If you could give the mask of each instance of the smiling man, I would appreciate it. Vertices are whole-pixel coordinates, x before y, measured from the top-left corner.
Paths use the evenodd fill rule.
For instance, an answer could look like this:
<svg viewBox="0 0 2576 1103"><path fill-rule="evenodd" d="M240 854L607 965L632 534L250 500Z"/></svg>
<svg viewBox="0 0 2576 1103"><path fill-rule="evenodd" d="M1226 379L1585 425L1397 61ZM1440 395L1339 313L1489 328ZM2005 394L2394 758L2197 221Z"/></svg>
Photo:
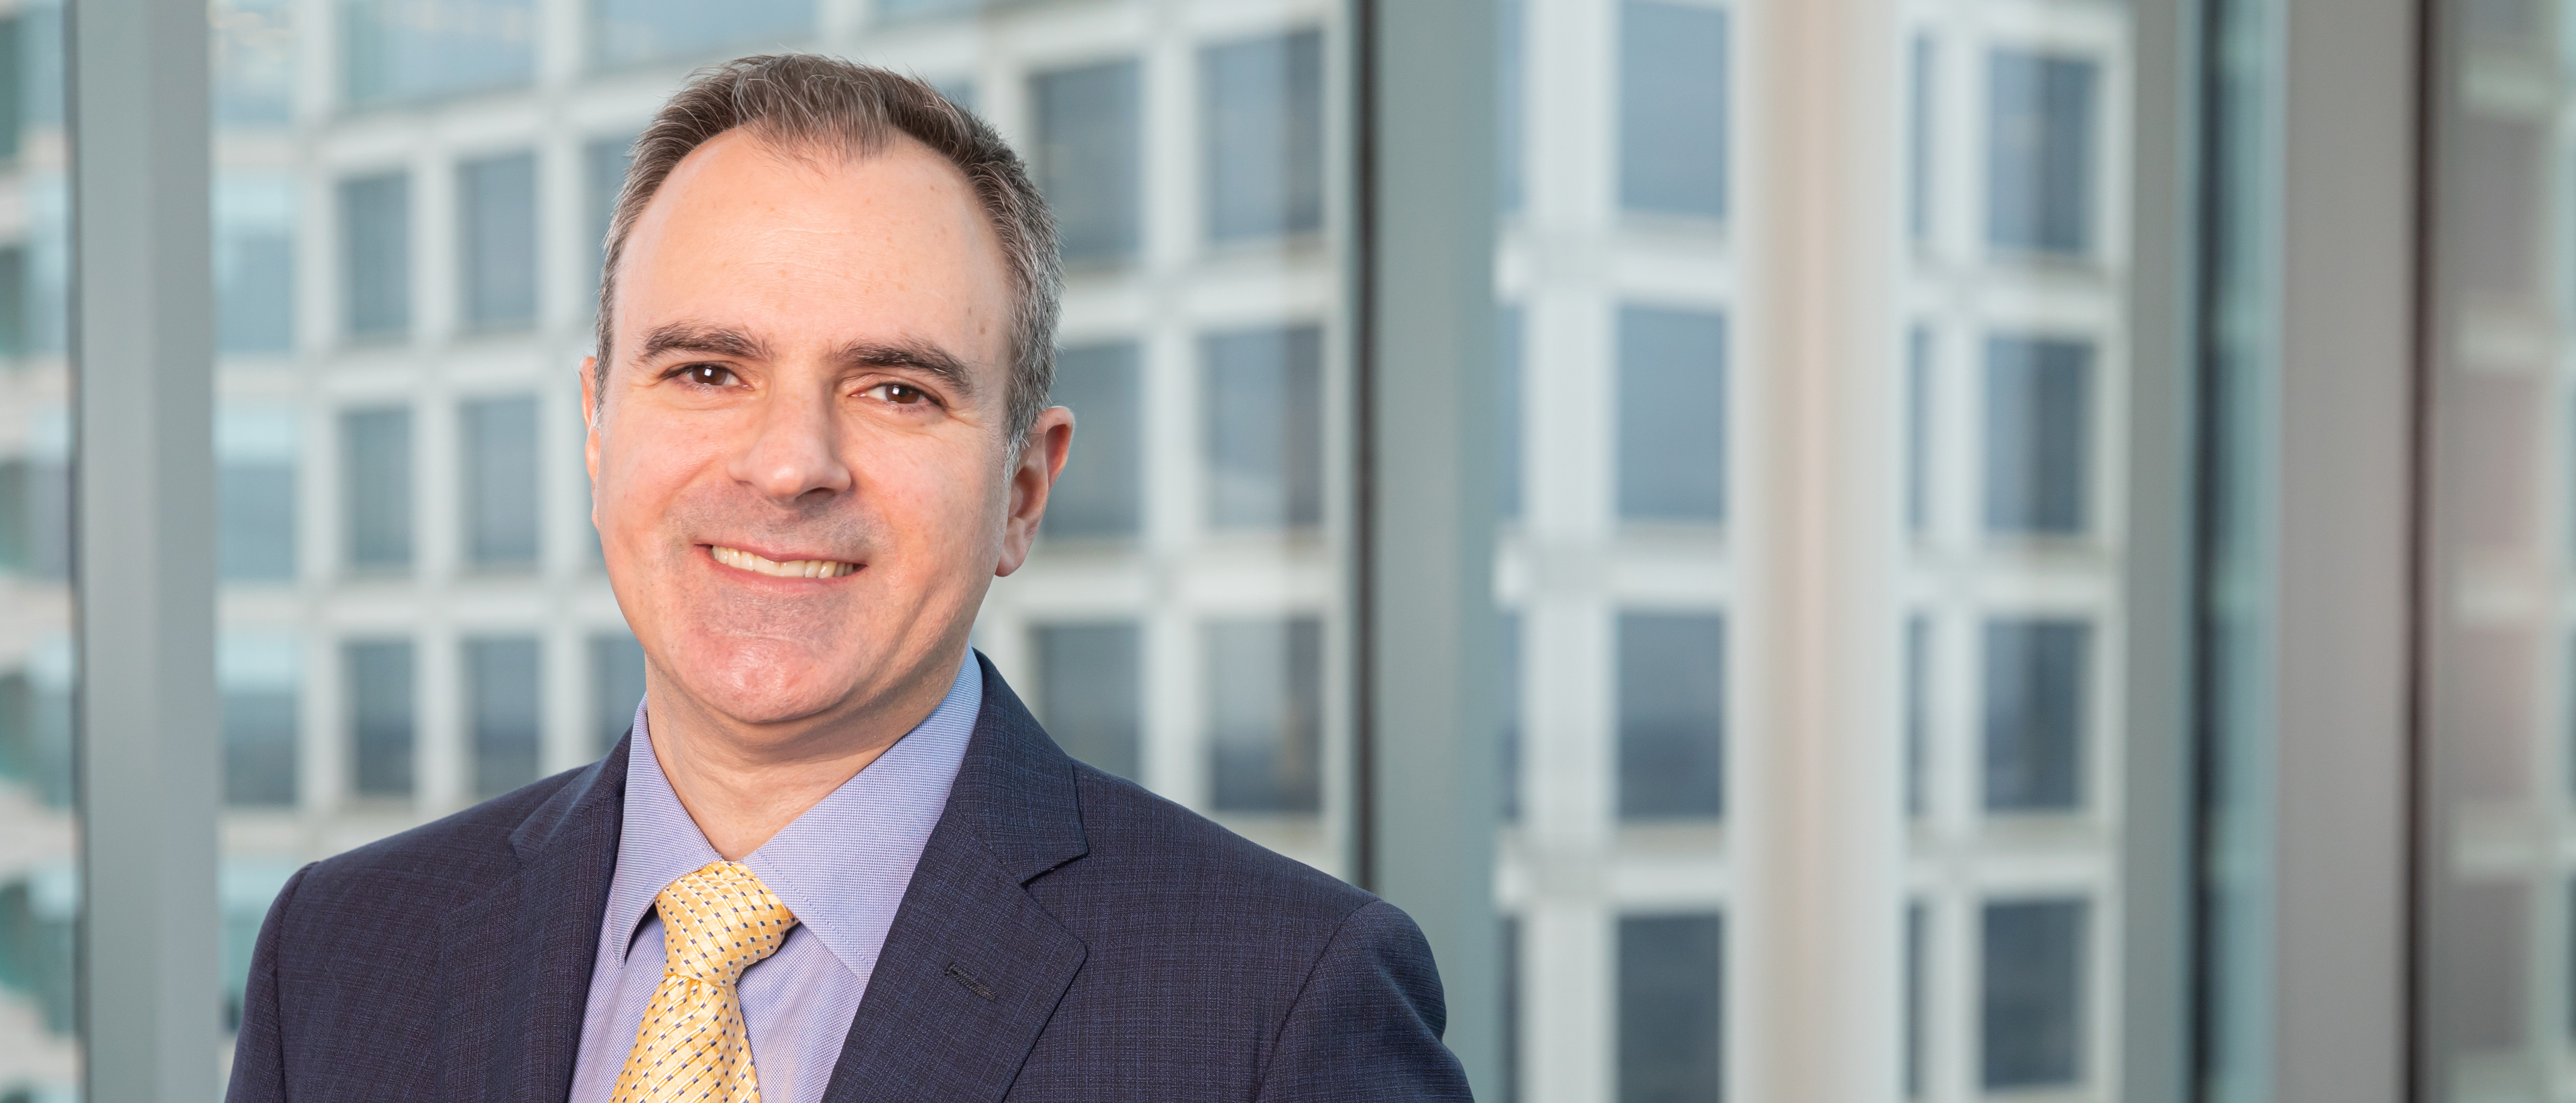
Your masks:
<svg viewBox="0 0 2576 1103"><path fill-rule="evenodd" d="M1069 411L1046 407L1059 276L1051 222L1018 159L989 128L914 79L815 56L750 58L704 73L671 100L640 139L610 233L596 356L582 370L596 521L611 583L647 657L647 694L628 737L599 762L300 871L279 895L257 941L229 1099L655 1101L1465 1099L1464 1078L1440 1040L1445 1011L1428 947L1402 912L1062 754L967 639L990 582L1022 565L1074 435Z"/></svg>

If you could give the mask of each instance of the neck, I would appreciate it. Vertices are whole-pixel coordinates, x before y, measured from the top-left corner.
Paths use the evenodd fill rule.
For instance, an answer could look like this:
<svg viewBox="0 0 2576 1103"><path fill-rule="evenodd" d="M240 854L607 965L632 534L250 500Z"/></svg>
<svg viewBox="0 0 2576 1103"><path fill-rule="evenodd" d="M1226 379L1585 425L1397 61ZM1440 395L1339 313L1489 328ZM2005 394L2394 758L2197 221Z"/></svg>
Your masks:
<svg viewBox="0 0 2576 1103"><path fill-rule="evenodd" d="M953 686L958 670L951 664L936 664L921 678L849 714L787 724L746 724L714 712L648 666L647 689L652 754L687 812L720 856L736 862L749 855L790 823L863 770L931 714Z"/></svg>

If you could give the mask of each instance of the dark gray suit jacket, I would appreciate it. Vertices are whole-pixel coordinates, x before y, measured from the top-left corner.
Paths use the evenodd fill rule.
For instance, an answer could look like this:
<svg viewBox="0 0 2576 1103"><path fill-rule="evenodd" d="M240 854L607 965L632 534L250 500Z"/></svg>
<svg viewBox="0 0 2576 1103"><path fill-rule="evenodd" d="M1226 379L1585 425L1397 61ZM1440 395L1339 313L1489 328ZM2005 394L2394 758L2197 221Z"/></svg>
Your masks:
<svg viewBox="0 0 2576 1103"><path fill-rule="evenodd" d="M1363 892L1256 846L1169 802L1064 755L986 661L984 702L951 796L909 886L824 1097L831 1101L1468 1099L1461 1067L1440 1041L1446 1014L1430 950L1408 916ZM228 1101L566 1100L618 844L627 753L624 742L599 762L299 871L271 907L256 947Z"/></svg>

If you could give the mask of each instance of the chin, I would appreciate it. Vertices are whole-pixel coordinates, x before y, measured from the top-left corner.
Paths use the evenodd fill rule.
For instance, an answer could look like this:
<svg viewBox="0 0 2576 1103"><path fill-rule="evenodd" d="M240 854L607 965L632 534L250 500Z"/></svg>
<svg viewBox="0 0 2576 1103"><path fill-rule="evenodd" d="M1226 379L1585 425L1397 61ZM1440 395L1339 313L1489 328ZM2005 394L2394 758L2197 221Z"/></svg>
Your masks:
<svg viewBox="0 0 2576 1103"><path fill-rule="evenodd" d="M791 722L823 713L849 700L855 688L843 673L882 665L814 655L801 648L763 641L759 644L726 648L694 666L696 675L683 679L687 690L708 708L747 725Z"/></svg>

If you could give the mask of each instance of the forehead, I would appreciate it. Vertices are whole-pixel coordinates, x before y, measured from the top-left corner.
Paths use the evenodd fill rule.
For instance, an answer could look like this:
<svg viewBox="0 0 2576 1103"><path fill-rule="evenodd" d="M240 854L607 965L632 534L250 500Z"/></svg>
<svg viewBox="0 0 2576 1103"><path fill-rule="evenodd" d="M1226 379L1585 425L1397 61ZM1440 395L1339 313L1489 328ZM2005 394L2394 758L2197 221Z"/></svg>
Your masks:
<svg viewBox="0 0 2576 1103"><path fill-rule="evenodd" d="M928 340L971 365L999 367L1007 344L1013 293L999 241L963 172L918 140L901 135L872 157L782 149L737 129L718 136L682 158L638 218L618 263L614 321L621 353L632 355L634 332L677 320L748 329L783 350L815 342L835 347L853 341Z"/></svg>

